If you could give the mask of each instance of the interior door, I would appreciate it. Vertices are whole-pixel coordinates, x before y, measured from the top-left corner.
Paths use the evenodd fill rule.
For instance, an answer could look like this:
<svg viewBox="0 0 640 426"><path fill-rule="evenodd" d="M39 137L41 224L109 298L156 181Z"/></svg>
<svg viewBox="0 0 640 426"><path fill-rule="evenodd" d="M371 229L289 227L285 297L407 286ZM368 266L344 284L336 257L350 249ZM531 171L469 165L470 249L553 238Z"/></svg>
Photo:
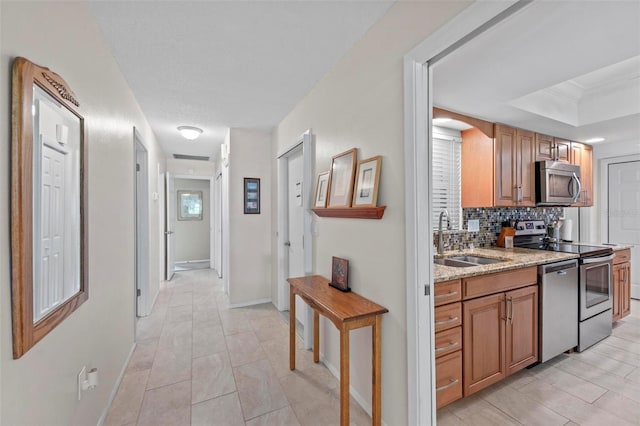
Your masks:
<svg viewBox="0 0 640 426"><path fill-rule="evenodd" d="M608 212L609 233L608 240L612 242L636 245L640 244L640 161L628 161L630 162L611 163L608 167L608 197L609 201ZM631 298L640 299L640 273L632 271L631 280ZM640 265L640 252L639 248L632 248L631 253L631 265Z"/></svg>
<svg viewBox="0 0 640 426"><path fill-rule="evenodd" d="M165 235L166 257L166 280L168 281L172 279L175 269L175 235L174 233L176 217L176 193L174 179L168 171L165 176L167 180L166 187L166 192Z"/></svg>
<svg viewBox="0 0 640 426"><path fill-rule="evenodd" d="M303 157L302 150L299 150L288 157L287 189L288 211L288 239L285 245L288 245L288 277L299 277L304 275L304 252L303 229L304 214L303 199ZM300 298L296 298L296 318L301 324L305 324L306 310L306 305Z"/></svg>

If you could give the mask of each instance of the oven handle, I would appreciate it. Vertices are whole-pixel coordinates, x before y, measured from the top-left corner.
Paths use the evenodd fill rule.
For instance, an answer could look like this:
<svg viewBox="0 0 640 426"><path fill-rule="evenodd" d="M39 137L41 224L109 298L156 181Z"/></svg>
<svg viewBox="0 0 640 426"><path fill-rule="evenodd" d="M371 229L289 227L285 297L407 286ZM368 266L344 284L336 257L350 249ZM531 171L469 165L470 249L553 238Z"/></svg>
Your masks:
<svg viewBox="0 0 640 426"><path fill-rule="evenodd" d="M585 258L580 260L582 264L589 264L606 262L610 261L614 259L614 254L609 255L601 257Z"/></svg>

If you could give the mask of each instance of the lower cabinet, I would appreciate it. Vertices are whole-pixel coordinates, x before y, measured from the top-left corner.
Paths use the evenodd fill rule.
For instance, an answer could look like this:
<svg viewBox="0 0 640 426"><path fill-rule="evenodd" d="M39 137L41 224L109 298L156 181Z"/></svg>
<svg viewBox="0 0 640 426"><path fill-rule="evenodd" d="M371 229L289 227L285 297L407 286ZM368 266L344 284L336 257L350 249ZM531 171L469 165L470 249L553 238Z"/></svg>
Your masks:
<svg viewBox="0 0 640 426"><path fill-rule="evenodd" d="M463 344L462 337L462 325L461 280L454 280L435 284L434 295L435 310L434 315L435 340L436 374L436 407L440 408L462 397L462 348Z"/></svg>
<svg viewBox="0 0 640 426"><path fill-rule="evenodd" d="M436 407L440 408L462 397L462 351L456 351L436 359Z"/></svg>
<svg viewBox="0 0 640 426"><path fill-rule="evenodd" d="M613 274L613 283L612 287L613 295L613 321L616 321L630 314L630 289L631 284L630 275L631 271L630 264L630 250L626 249L615 253L614 257Z"/></svg>
<svg viewBox="0 0 640 426"><path fill-rule="evenodd" d="M531 285L523 288L494 294L463 302L463 369L464 373L463 382L464 396L468 396L501 380L538 360L538 285Z"/></svg>

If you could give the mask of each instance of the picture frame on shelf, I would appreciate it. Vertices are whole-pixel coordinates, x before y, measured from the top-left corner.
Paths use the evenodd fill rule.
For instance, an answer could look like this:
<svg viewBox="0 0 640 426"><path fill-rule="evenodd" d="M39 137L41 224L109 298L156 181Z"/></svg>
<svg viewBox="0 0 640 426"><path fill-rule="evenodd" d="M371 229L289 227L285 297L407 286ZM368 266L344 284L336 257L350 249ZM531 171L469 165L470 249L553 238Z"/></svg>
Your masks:
<svg viewBox="0 0 640 426"><path fill-rule="evenodd" d="M327 198L329 178L329 171L318 174L314 206L316 208L325 208L327 204Z"/></svg>
<svg viewBox="0 0 640 426"><path fill-rule="evenodd" d="M355 183L355 187L353 195L352 207L376 207L378 194L382 157L376 156L358 162Z"/></svg>
<svg viewBox="0 0 640 426"><path fill-rule="evenodd" d="M260 214L260 178L248 178L244 177L244 214Z"/></svg>
<svg viewBox="0 0 640 426"><path fill-rule="evenodd" d="M332 161L329 178L329 188L328 193L327 208L340 208L351 207L356 164L357 149L353 148L332 157Z"/></svg>
<svg viewBox="0 0 640 426"><path fill-rule="evenodd" d="M347 259L345 259L333 256L332 259L332 269L331 280L329 283L330 286L335 288L343 292L350 292L351 290L348 285L348 271L349 263Z"/></svg>

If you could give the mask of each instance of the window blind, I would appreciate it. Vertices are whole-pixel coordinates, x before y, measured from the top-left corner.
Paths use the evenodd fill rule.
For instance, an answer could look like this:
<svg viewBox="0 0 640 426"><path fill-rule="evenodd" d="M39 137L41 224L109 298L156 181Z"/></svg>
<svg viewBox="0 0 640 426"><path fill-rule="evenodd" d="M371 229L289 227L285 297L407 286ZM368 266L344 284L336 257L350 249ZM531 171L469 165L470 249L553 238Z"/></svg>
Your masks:
<svg viewBox="0 0 640 426"><path fill-rule="evenodd" d="M459 132L448 129L441 129L434 126L433 133L432 170L433 190L432 206L433 218L433 229L437 231L439 215L444 208L449 212L449 229L460 229L461 221L461 147L462 139ZM442 229L447 229L445 222Z"/></svg>

